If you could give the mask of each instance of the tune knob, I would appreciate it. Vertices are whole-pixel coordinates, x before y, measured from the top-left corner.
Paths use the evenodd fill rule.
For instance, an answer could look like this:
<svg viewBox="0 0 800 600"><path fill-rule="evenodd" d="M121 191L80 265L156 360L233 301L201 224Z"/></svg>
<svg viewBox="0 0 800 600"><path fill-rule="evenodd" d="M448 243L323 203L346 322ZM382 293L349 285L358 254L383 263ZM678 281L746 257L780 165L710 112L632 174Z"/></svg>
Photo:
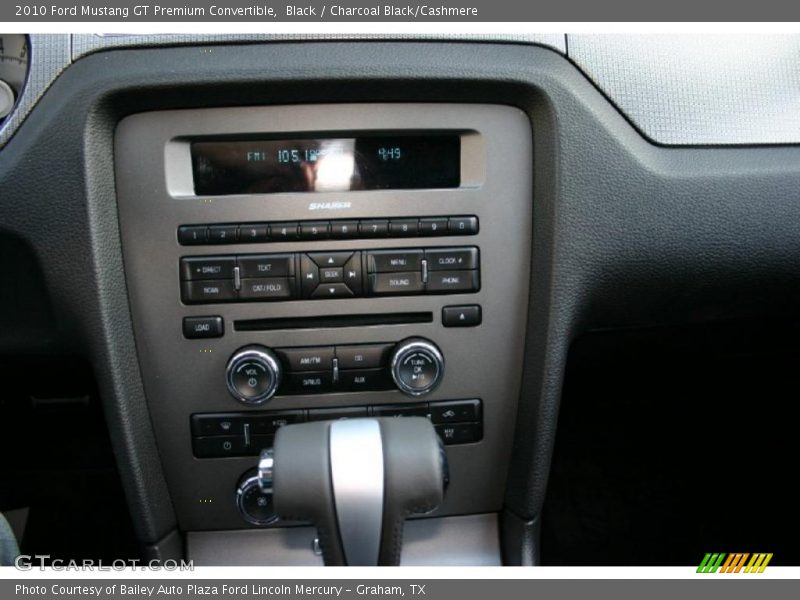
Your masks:
<svg viewBox="0 0 800 600"><path fill-rule="evenodd" d="M391 363L391 371L394 382L401 391L409 395L416 396L427 394L437 387L444 375L444 359L442 353L434 343L423 338L410 338L397 344L393 353Z"/></svg>
<svg viewBox="0 0 800 600"><path fill-rule="evenodd" d="M226 380L228 389L232 396L245 404L256 405L266 402L275 394L281 383L282 377L282 369L279 360L272 351L262 346L247 346L236 351L229 361L227 367Z"/></svg>

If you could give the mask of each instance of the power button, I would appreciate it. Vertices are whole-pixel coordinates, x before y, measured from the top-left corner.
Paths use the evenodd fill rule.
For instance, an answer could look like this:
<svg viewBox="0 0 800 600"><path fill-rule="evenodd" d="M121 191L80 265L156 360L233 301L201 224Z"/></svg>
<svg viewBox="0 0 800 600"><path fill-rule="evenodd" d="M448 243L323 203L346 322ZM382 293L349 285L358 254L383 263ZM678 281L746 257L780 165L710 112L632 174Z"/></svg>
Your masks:
<svg viewBox="0 0 800 600"><path fill-rule="evenodd" d="M238 400L247 404L260 404L270 399L275 393L281 382L281 369L279 361L271 350L260 346L250 346L238 350L229 360L227 368L227 384L229 392Z"/></svg>

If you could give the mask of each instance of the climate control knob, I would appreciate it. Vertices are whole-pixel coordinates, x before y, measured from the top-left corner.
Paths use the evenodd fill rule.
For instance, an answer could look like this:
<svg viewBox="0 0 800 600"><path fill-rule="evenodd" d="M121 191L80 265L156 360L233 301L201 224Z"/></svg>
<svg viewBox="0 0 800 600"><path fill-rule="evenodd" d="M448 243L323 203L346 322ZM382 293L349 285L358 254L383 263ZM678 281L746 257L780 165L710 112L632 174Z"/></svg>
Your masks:
<svg viewBox="0 0 800 600"><path fill-rule="evenodd" d="M237 507L242 517L248 522L255 525L268 525L278 520L273 504L271 469L272 463L272 449L264 449L258 470L252 469L242 476L237 487L236 496ZM262 466L268 454L270 465L270 471L268 480L263 475Z"/></svg>
<svg viewBox="0 0 800 600"><path fill-rule="evenodd" d="M271 350L262 346L255 346L240 347L228 361L226 376L227 387L232 396L243 403L250 405L257 405L266 402L275 394L281 383L282 377L282 368L279 360Z"/></svg>
<svg viewBox="0 0 800 600"><path fill-rule="evenodd" d="M444 373L444 358L438 347L432 342L423 338L410 338L398 343L394 350L391 361L391 372L394 382L401 391L412 396L419 396L429 393L439 385Z"/></svg>

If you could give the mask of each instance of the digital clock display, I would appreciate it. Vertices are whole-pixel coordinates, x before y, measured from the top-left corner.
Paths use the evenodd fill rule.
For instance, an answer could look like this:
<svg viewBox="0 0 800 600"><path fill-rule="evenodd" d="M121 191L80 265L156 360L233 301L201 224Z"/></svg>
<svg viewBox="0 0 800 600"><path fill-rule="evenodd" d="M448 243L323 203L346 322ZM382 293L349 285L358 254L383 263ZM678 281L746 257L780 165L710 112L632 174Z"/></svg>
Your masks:
<svg viewBox="0 0 800 600"><path fill-rule="evenodd" d="M402 135L307 139L198 141L191 143L191 152L196 195L220 195L292 192L332 192L358 190L452 188L460 186L460 136L456 134L436 134L432 135Z"/></svg>

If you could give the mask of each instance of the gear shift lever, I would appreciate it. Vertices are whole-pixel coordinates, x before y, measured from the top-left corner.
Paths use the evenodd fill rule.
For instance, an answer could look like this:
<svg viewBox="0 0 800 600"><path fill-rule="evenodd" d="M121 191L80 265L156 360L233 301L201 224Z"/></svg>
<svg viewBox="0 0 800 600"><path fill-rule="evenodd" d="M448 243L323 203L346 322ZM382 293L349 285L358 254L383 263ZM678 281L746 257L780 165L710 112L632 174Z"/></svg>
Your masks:
<svg viewBox="0 0 800 600"><path fill-rule="evenodd" d="M279 428L273 449L262 451L258 477L263 488L271 487L276 512L282 519L310 521L317 527L326 565L398 565L400 560L404 519L410 515L430 512L442 502L448 479L447 462L443 446L429 421L420 417L361 419L306 423Z"/></svg>

